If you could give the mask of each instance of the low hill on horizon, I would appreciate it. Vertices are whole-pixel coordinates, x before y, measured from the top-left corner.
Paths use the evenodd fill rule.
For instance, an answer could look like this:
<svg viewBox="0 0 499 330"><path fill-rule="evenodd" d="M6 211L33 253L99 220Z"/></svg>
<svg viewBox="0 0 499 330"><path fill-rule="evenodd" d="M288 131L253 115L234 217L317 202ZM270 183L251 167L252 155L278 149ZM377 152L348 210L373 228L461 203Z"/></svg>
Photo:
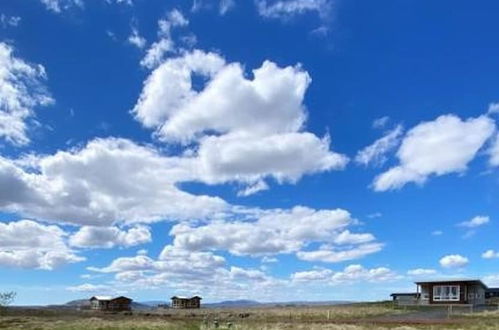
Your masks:
<svg viewBox="0 0 499 330"><path fill-rule="evenodd" d="M348 301L295 301L273 302L261 302L253 300L243 299L237 300L229 300L211 303L203 303L201 308L233 308L256 307L262 307L303 306L315 306L334 305L351 304L356 302ZM88 299L75 299L62 304L41 305L27 306L10 306L13 308L27 308L42 309L46 308L61 309L77 309L83 307L87 307L91 304ZM160 305L170 305L169 301L159 300L153 300L149 301L132 301L132 310L145 310L152 309Z"/></svg>

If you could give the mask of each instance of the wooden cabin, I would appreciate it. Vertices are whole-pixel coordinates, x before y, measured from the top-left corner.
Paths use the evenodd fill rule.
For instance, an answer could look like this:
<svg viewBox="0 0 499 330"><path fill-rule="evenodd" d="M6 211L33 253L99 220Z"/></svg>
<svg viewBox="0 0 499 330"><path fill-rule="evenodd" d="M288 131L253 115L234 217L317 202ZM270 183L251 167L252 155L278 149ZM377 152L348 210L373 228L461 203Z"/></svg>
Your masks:
<svg viewBox="0 0 499 330"><path fill-rule="evenodd" d="M132 299L122 296L117 297L103 296L94 296L90 298L90 307L92 310L109 311L127 311L131 310Z"/></svg>
<svg viewBox="0 0 499 330"><path fill-rule="evenodd" d="M449 279L447 280L419 281L415 283L417 287L416 293L398 294L392 294L393 300L399 305L471 305L476 306L485 304L487 286L481 280L475 279Z"/></svg>
<svg viewBox="0 0 499 330"><path fill-rule="evenodd" d="M171 302L171 307L177 309L197 309L201 307L201 300L202 298L198 296L188 297L177 296L176 296L171 297L172 304Z"/></svg>

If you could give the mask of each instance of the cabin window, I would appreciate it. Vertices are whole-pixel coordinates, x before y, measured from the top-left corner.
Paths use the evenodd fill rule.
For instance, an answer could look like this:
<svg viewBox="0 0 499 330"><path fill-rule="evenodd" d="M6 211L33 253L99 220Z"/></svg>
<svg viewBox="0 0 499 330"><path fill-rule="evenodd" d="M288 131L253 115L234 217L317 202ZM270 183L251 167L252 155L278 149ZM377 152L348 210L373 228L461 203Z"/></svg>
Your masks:
<svg viewBox="0 0 499 330"><path fill-rule="evenodd" d="M436 301L458 301L460 300L459 295L460 297L460 286L458 285L438 285L433 287L433 300Z"/></svg>

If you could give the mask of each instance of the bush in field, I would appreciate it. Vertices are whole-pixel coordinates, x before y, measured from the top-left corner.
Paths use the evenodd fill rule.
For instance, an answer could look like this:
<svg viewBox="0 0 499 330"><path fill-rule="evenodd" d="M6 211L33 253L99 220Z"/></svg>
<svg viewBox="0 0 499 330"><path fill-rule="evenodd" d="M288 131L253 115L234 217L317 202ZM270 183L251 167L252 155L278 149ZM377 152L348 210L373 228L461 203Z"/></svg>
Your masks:
<svg viewBox="0 0 499 330"><path fill-rule="evenodd" d="M0 307L4 307L10 305L14 300L16 296L16 292L15 292L11 291L13 292L8 292L0 293Z"/></svg>

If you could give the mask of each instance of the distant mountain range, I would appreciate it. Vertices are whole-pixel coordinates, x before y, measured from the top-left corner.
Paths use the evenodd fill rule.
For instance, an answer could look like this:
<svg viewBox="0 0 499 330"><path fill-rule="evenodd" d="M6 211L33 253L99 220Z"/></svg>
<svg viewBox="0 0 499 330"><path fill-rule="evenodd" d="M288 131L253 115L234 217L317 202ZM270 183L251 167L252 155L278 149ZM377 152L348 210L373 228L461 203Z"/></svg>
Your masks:
<svg viewBox="0 0 499 330"><path fill-rule="evenodd" d="M309 306L332 305L348 304L352 301L299 301L263 303L257 301L240 299L242 300L231 300L212 303L203 303L201 307L208 308L233 308L256 307L265 307L288 306ZM79 299L77 300L73 300L61 305L31 306L28 308L46 308L69 309L75 309L79 307L85 307L90 305L89 299ZM154 301L132 302L132 310L145 310L154 308L160 305L170 305L169 301L156 300L158 301ZM27 307L29 306L12 306L15 307Z"/></svg>
<svg viewBox="0 0 499 330"><path fill-rule="evenodd" d="M256 307L262 307L285 306L305 306L336 305L353 303L350 301L316 301L318 302L310 301L302 301L280 302L257 302L259 301L240 299L242 300L232 300L224 301L213 303L203 303L201 307L208 308L225 308ZM145 305L152 307L155 307L161 304L169 305L170 303L166 301L149 301L145 302L140 302L140 304Z"/></svg>
<svg viewBox="0 0 499 330"><path fill-rule="evenodd" d="M205 307L213 308L224 307L248 307L261 305L263 303L257 302L259 301L247 300L232 300L228 301L224 301L215 303L206 303L202 305Z"/></svg>

